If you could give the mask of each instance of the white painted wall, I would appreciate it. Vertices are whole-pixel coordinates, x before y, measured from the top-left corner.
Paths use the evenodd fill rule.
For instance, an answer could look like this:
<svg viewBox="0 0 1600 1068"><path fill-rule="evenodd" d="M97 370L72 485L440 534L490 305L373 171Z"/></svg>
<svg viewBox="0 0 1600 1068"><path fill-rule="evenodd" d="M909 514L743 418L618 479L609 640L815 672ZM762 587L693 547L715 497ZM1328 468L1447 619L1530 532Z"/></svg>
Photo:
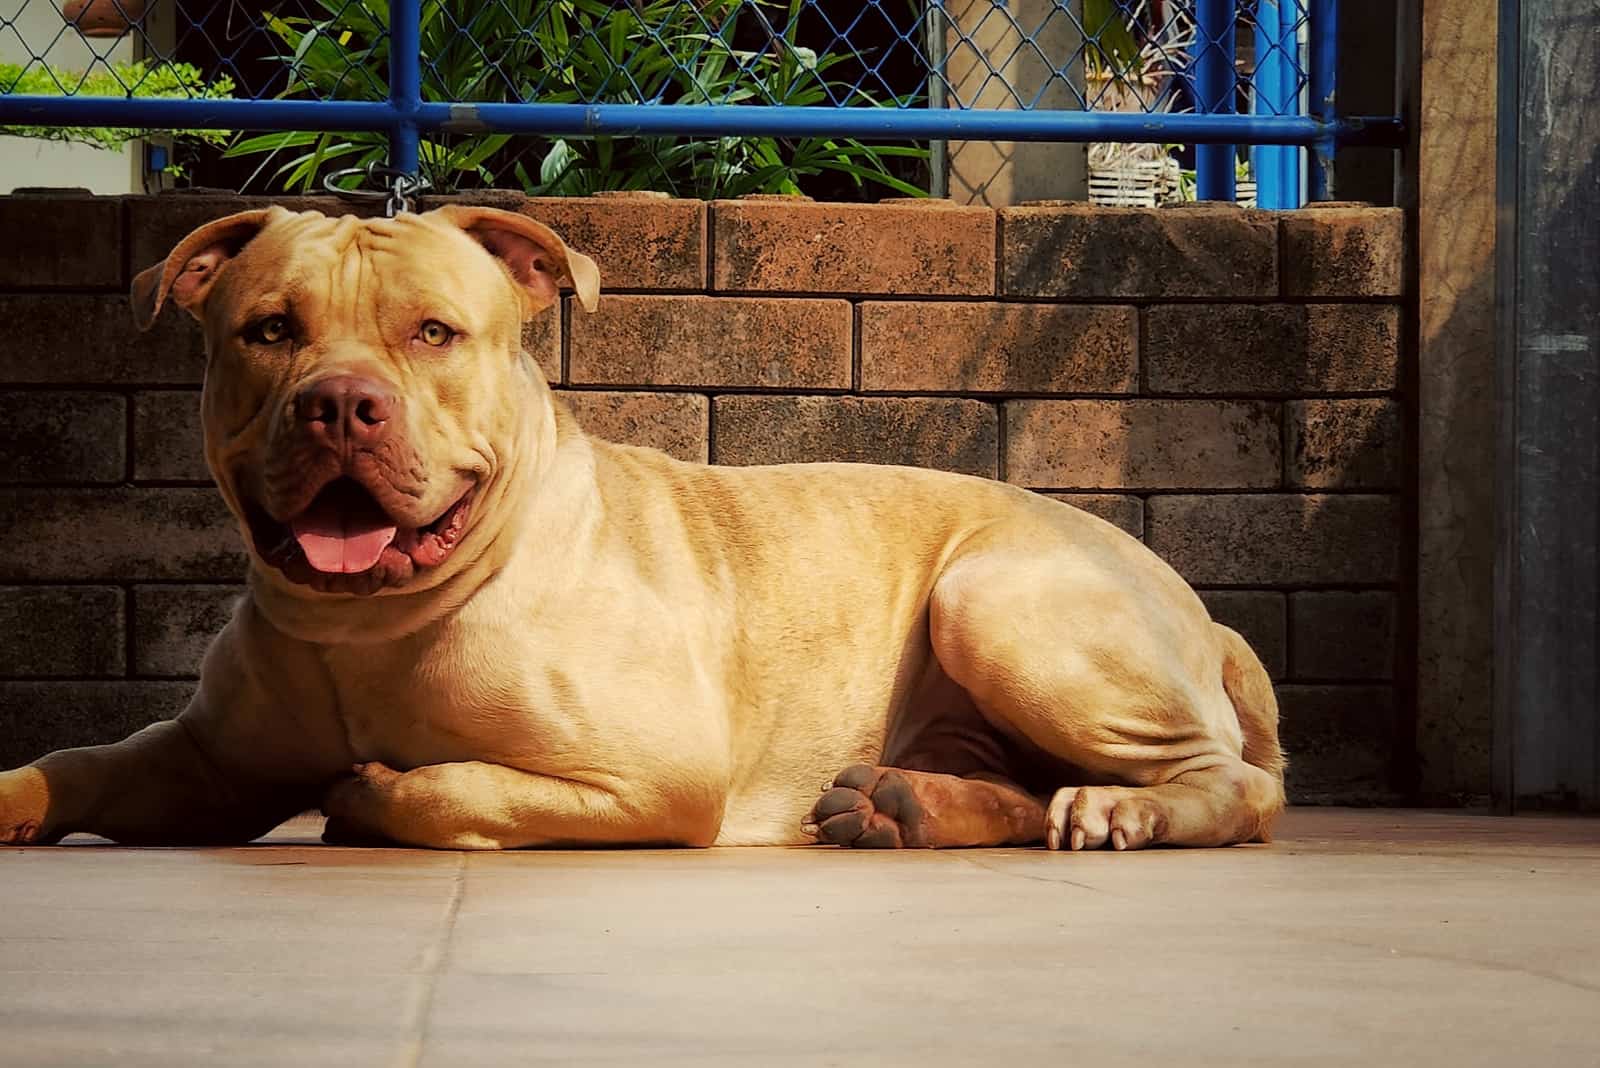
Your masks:
<svg viewBox="0 0 1600 1068"><path fill-rule="evenodd" d="M23 186L84 187L98 194L123 194L143 191L141 183L142 148L135 142L117 152L90 146L0 136L0 194ZM13 25L0 34L0 60L20 64L41 53L51 66L76 71L87 69L98 54L110 62L127 62L134 58L133 38L87 40L65 27L57 5L41 0L0 0L0 10Z"/></svg>

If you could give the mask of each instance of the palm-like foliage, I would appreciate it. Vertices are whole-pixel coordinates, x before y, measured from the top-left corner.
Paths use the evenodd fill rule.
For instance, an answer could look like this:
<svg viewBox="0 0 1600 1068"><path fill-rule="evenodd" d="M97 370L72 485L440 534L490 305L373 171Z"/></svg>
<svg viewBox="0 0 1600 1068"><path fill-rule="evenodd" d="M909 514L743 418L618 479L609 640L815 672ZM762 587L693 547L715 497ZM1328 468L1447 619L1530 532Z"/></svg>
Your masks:
<svg viewBox="0 0 1600 1068"><path fill-rule="evenodd" d="M584 103L618 99L646 104L906 105L909 100L878 101L827 76L848 54L819 54L796 44L802 0L490 0L424 0L421 29L422 95L426 101ZM583 194L609 190L654 189L703 197L798 191L800 178L829 171L845 174L859 187L870 181L912 196L923 192L890 173L890 157L925 157L924 149L866 144L850 139L611 137L514 138L507 134L446 134L423 139L419 150L421 168L436 190L495 185L511 177L527 193ZM390 38L388 0L320 0L326 19L274 18L268 24L287 49L279 58L292 70L288 96L383 100ZM285 188L310 190L328 169L382 162L388 150L386 135L295 132L243 137L228 150L228 156L293 152L274 172ZM737 47L737 39L760 38L760 47Z"/></svg>

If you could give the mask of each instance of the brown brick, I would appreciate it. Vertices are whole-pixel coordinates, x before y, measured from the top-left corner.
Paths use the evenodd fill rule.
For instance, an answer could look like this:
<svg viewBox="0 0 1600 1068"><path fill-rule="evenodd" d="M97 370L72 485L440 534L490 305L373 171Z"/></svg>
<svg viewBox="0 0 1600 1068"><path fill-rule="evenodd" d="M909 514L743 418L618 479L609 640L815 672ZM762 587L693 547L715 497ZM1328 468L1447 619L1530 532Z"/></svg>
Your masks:
<svg viewBox="0 0 1600 1068"><path fill-rule="evenodd" d="M205 462L203 434L200 416L200 394L198 390L140 392L134 396L134 478L138 480L180 480L209 481L211 477Z"/></svg>
<svg viewBox="0 0 1600 1068"><path fill-rule="evenodd" d="M1397 579L1399 564L1399 503L1394 496L1360 495L1232 494L1199 496L1177 495L1152 497L1146 504L1146 543L1192 583L1206 585L1250 585L1285 586L1327 583L1390 583Z"/></svg>
<svg viewBox="0 0 1600 1068"><path fill-rule="evenodd" d="M1275 488L1281 480L1281 438L1278 405L1260 402L1135 400L1026 400L1006 403L1006 479L1025 486L1059 488Z"/></svg>
<svg viewBox="0 0 1600 1068"><path fill-rule="evenodd" d="M122 198L128 214L130 266L135 273L162 261L177 244L193 230L206 223L238 212L279 205L290 211L316 210L330 216L349 214L368 216L382 214L382 204L360 204L330 196L249 196L194 194L185 193Z"/></svg>
<svg viewBox="0 0 1600 1068"><path fill-rule="evenodd" d="M145 384L199 384L205 365L203 339L196 324L187 315L171 309L145 334L136 329L125 295L23 294L0 296L0 318L11 327L0 334L0 382L25 384L118 385Z"/></svg>
<svg viewBox="0 0 1600 1068"><path fill-rule="evenodd" d="M0 743L0 768L18 767L58 749L115 742L154 722L175 717L186 707L195 686L190 682L114 681L22 681L0 682Z"/></svg>
<svg viewBox="0 0 1600 1068"><path fill-rule="evenodd" d="M743 465L819 461L844 461L918 466L993 477L996 469L998 428L996 410L990 405L968 399L946 398L727 396L713 400L715 463Z"/></svg>
<svg viewBox="0 0 1600 1068"><path fill-rule="evenodd" d="M562 306L557 305L544 310L524 325L521 338L523 349L534 357L548 383L555 384L562 382L562 340L561 336ZM586 314L580 309L575 313L581 315Z"/></svg>
<svg viewBox="0 0 1600 1068"><path fill-rule="evenodd" d="M242 576L246 562L238 528L214 488L120 488L90 489L0 489L0 514L8 517L6 534L11 543L27 550L0 555L0 581L22 578L54 580L236 579Z"/></svg>
<svg viewBox="0 0 1600 1068"><path fill-rule="evenodd" d="M560 198L528 198L519 210L551 227L572 247L595 259L600 271L602 292L640 289L703 290L706 279L706 208L703 201L648 197Z"/></svg>
<svg viewBox="0 0 1600 1068"><path fill-rule="evenodd" d="M1136 538L1142 538L1144 529L1144 503L1139 497L1110 494L1050 492L1044 495L1063 502L1092 514L1113 524Z"/></svg>
<svg viewBox="0 0 1600 1068"><path fill-rule="evenodd" d="M124 669L123 591L114 587L73 586L39 587L0 587L0 633L6 636L0 644L0 675L16 677L121 675Z"/></svg>
<svg viewBox="0 0 1600 1068"><path fill-rule="evenodd" d="M142 676L173 677L197 677L204 654L210 643L231 618L234 606L244 591L241 586L223 585L167 586L136 586L133 597L133 621L135 673Z"/></svg>
<svg viewBox="0 0 1600 1068"><path fill-rule="evenodd" d="M767 201L717 201L711 206L714 241L713 289L728 291L772 291L859 294L969 295L989 296L995 292L995 215L990 209L935 203L855 204Z"/></svg>
<svg viewBox="0 0 1600 1068"><path fill-rule="evenodd" d="M1143 353L1150 392L1158 394L1216 394L1291 395L1311 393L1385 391L1395 388L1398 362L1398 309L1388 306L1348 305L1313 306L1200 304L1155 306L1146 311Z"/></svg>
<svg viewBox="0 0 1600 1068"><path fill-rule="evenodd" d="M1150 393L1235 393L1278 394L1299 392L1305 379L1306 324L1304 308L1286 305L1199 304L1154 306L1145 312L1144 353Z"/></svg>
<svg viewBox="0 0 1600 1068"><path fill-rule="evenodd" d="M1371 680L1392 678L1395 660L1396 595L1386 591L1319 591L1294 593L1291 597L1293 648L1291 671L1294 678L1316 680L1345 679Z"/></svg>
<svg viewBox="0 0 1600 1068"><path fill-rule="evenodd" d="M1304 383L1306 392L1338 392L1389 391L1397 388L1400 345L1400 309L1395 305L1315 304L1307 306L1307 344Z"/></svg>
<svg viewBox="0 0 1600 1068"><path fill-rule="evenodd" d="M1234 630L1246 640L1262 662L1270 677L1276 680L1285 675L1287 660L1287 621L1286 598L1282 592L1253 590L1210 590L1197 592L1213 620Z"/></svg>
<svg viewBox="0 0 1600 1068"><path fill-rule="evenodd" d="M116 482L125 478L126 399L118 394L56 391L0 392L0 455L7 460L0 468L0 482Z"/></svg>
<svg viewBox="0 0 1600 1068"><path fill-rule="evenodd" d="M1280 214L1285 296L1295 297L1399 297L1402 293L1404 250L1404 216L1401 209L1358 206L1328 206Z"/></svg>
<svg viewBox="0 0 1600 1068"><path fill-rule="evenodd" d="M1289 760L1286 783L1291 801L1303 803L1356 803L1395 800L1390 778L1395 741L1395 695L1391 686L1280 685L1276 688L1280 707L1280 736Z"/></svg>
<svg viewBox="0 0 1600 1068"><path fill-rule="evenodd" d="M567 403L586 432L609 441L659 449L679 459L705 463L708 459L709 399L701 394L639 392L561 391L557 395Z"/></svg>
<svg viewBox="0 0 1600 1068"><path fill-rule="evenodd" d="M1130 307L1079 305L1041 305L951 302L867 302L861 306L861 389L869 391L908 391L1134 393L1137 389L1136 310Z"/></svg>
<svg viewBox="0 0 1600 1068"><path fill-rule="evenodd" d="M1387 399L1295 400L1286 406L1287 448L1287 485L1303 488L1395 489L1400 485L1400 417L1398 404Z"/></svg>
<svg viewBox="0 0 1600 1068"><path fill-rule="evenodd" d="M1273 297L1278 294L1276 213L1244 211L1228 206L1152 210L1111 208L1078 204L1001 209L1002 291L1006 295L1080 298Z"/></svg>
<svg viewBox="0 0 1600 1068"><path fill-rule="evenodd" d="M598 311L590 316L575 310L570 319L569 381L574 384L766 387L782 389L844 389L850 387L853 324L850 305L844 300L679 296L603 296Z"/></svg>
<svg viewBox="0 0 1600 1068"><path fill-rule="evenodd" d="M123 284L123 235L121 201L105 196L0 196L0 233L6 236L6 254L0 258L0 289L53 288L121 288Z"/></svg>
<svg viewBox="0 0 1600 1068"><path fill-rule="evenodd" d="M528 198L515 193L498 192L485 195L426 197L421 206L426 210L449 203L481 203L525 213L553 228L572 247L594 258L601 270L602 289L699 289L705 282L704 207L701 201L645 198ZM381 214L381 206L368 206L328 197L166 196L128 198L133 266L136 271L160 261L187 233L204 223L235 212L279 204L292 211L316 210L332 216Z"/></svg>

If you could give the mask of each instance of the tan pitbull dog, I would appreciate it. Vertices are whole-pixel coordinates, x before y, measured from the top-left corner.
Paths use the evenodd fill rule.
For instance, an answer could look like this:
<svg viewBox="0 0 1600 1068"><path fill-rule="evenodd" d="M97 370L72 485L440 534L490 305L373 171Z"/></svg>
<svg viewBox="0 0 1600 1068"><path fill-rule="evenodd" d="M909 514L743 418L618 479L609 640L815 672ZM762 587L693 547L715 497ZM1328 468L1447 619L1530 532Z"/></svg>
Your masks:
<svg viewBox="0 0 1600 1068"><path fill-rule="evenodd" d="M269 209L236 214L197 229L132 287L142 326L171 298L203 323L209 358L202 403L207 461L250 549L249 590L205 658L199 692L184 713L116 744L62 751L0 777L0 842L51 842L78 830L136 843L241 843L320 803L333 839L472 849L613 843L682 845L831 843L861 846L1203 846L1265 839L1284 801L1275 699L1261 663L1237 634L1213 622L1189 586L1133 537L1076 509L997 482L913 469L841 464L738 468L681 463L656 451L604 443L582 434L519 342L523 325L570 285L586 311L598 301L597 267L544 226L512 212L458 206L375 221Z"/></svg>

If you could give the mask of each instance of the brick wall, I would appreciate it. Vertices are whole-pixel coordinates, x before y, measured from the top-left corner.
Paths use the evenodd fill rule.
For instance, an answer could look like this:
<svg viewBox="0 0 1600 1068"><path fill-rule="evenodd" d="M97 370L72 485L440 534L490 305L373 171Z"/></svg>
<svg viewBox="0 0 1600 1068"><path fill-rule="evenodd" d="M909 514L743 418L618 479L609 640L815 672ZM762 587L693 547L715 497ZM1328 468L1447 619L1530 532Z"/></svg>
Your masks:
<svg viewBox="0 0 1600 1068"><path fill-rule="evenodd" d="M1406 746L1394 680L1410 667L1396 652L1407 585L1402 559L1407 409L1399 400L1402 220L1396 211L1339 206L1277 215L1219 207L1134 211L1051 205L993 210L924 202L836 205L766 198L708 204L643 196L530 202L527 208L600 263L604 294L598 313L548 313L528 342L583 424L604 437L658 446L680 457L735 464L834 459L908 463L1005 479L1088 508L1141 537L1200 589L1215 616L1246 634L1279 684L1296 794L1303 799L1368 799L1388 792ZM156 261L194 224L260 201L174 196L119 199L0 198L0 228L14 248L0 263L0 501L8 545L0 570L0 766L56 746L108 739L181 707L207 639L221 624L244 567L233 525L207 482L194 415L203 365L197 331L172 311L146 336L133 330L123 295L132 272Z"/></svg>

